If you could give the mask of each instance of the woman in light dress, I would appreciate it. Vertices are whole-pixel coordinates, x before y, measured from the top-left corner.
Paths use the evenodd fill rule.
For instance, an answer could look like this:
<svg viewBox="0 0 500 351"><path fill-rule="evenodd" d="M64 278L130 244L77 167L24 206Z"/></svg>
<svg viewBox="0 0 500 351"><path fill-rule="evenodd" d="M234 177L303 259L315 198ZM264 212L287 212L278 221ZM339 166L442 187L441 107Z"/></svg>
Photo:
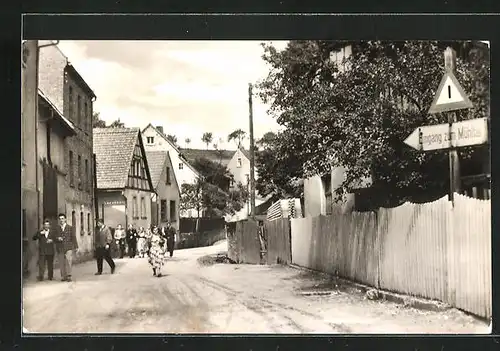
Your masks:
<svg viewBox="0 0 500 351"><path fill-rule="evenodd" d="M166 243L164 239L159 232L157 227L155 225L152 229L151 242L150 252L148 261L151 266L153 270L153 276L160 277L162 276L161 270L165 262L165 257Z"/></svg>
<svg viewBox="0 0 500 351"><path fill-rule="evenodd" d="M144 228L145 227L140 227L138 233L139 239L138 237L137 246L137 250L139 257L144 258L146 254L147 250L146 232Z"/></svg>

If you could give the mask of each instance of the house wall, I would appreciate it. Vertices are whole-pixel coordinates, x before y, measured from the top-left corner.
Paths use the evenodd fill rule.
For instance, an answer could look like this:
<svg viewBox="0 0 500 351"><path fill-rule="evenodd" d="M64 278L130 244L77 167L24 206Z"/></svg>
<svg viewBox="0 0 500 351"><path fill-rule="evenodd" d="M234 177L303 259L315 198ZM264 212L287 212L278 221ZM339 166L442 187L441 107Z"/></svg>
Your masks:
<svg viewBox="0 0 500 351"><path fill-rule="evenodd" d="M198 177L196 173L189 167L186 161L182 160L179 156L179 152L169 143L153 128L150 126L142 132L143 143L146 150L163 151L167 151L170 157L175 175L178 183L179 189L184 183L190 184L194 184ZM147 137L154 137L154 142L148 144ZM179 164L183 164L182 169L179 169Z"/></svg>
<svg viewBox="0 0 500 351"><path fill-rule="evenodd" d="M126 223L120 223L124 226L128 226L128 224L134 224L136 228L141 227L147 227L151 226L152 222L151 207L151 192L141 190L131 189L125 189L126 207ZM134 216L133 209L134 195L137 202L137 206L138 212L136 216ZM141 209L141 198L145 198L144 199L145 208Z"/></svg>
<svg viewBox="0 0 500 351"><path fill-rule="evenodd" d="M76 135L65 139L64 163L67 170L66 179L67 186L65 192L66 210L69 220L74 210L77 218L76 234L80 246L85 250L91 250L93 245L94 217L93 184L93 151L92 128L91 124L92 118L92 97L80 86L75 77L70 74L67 69L63 72L64 82L63 88L64 98L64 103L63 114L75 125ZM84 212L84 221L87 222L87 217L90 213L91 225L85 224L82 232L80 224L80 212ZM70 170L69 163L69 152L73 151L73 166ZM81 174L78 173L78 156L81 156ZM81 96L80 115L78 115L78 96ZM70 102L69 92L71 86L73 93L73 100ZM70 183L70 171L74 176L74 180L73 184ZM85 101L88 105L85 111ZM85 164L89 165L86 170Z"/></svg>
<svg viewBox="0 0 500 351"><path fill-rule="evenodd" d="M234 177L235 183L241 182L245 186L248 184L247 177L250 173L250 160L244 155L242 151L238 149L232 158L229 162L227 166L228 169ZM238 167L238 158L241 158L241 167ZM254 174L254 178L256 179L258 178L258 174L255 170Z"/></svg>
<svg viewBox="0 0 500 351"><path fill-rule="evenodd" d="M320 176L314 176L304 180L304 217L323 215L326 215L327 211L327 206L325 193L326 189ZM333 192L340 187L345 178L345 168L341 167L333 167L331 174L331 182L332 192ZM355 195L351 193L348 193L343 195L341 199L337 200L336 204L342 206L343 211L346 212L352 210L355 204ZM362 180L360 184L366 184L369 180Z"/></svg>
<svg viewBox="0 0 500 351"><path fill-rule="evenodd" d="M25 47L26 61L21 63L21 143L21 216L23 224L21 236L27 239L23 241L23 270L25 273L29 270L30 273L36 272L36 245L31 238L41 223L39 211L41 207L37 190L37 149L35 136L37 127L37 101L38 95L37 88L38 74L37 70L38 40L26 40Z"/></svg>
<svg viewBox="0 0 500 351"><path fill-rule="evenodd" d="M180 206L180 195L179 188L177 184L176 180L172 171L172 164L169 158L167 156L167 161L164 169L161 176L156 190L158 195L156 198L156 205L158 220L160 226L166 226L166 221L162 220L161 215L161 201L166 199L166 219L171 222L173 227L177 230L179 229L179 220L180 214L179 210ZM171 205L171 201L175 201L175 213L173 217L170 216ZM170 184L167 184L167 175L166 168L170 166Z"/></svg>

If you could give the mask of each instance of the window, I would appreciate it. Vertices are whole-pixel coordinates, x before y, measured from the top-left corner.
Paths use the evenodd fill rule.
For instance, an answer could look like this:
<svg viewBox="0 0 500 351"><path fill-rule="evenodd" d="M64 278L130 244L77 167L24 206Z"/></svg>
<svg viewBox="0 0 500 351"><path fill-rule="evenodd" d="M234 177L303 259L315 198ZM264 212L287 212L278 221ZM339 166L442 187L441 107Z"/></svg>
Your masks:
<svg viewBox="0 0 500 351"><path fill-rule="evenodd" d="M89 212L87 215L87 231L88 235L91 235L91 215Z"/></svg>
<svg viewBox="0 0 500 351"><path fill-rule="evenodd" d="M84 234L84 212L80 212L80 235L83 236Z"/></svg>
<svg viewBox="0 0 500 351"><path fill-rule="evenodd" d="M74 121L74 117L73 112L74 111L73 106L73 89L70 85L69 87L68 108L68 114L71 120Z"/></svg>
<svg viewBox="0 0 500 351"><path fill-rule="evenodd" d="M90 119L89 116L91 116L87 114L88 109L86 100L84 103L83 116L83 125L86 132L88 132L89 128L88 127L88 120Z"/></svg>
<svg viewBox="0 0 500 351"><path fill-rule="evenodd" d="M133 219L138 219L138 209L137 198L135 195L132 199L132 215Z"/></svg>
<svg viewBox="0 0 500 351"><path fill-rule="evenodd" d="M160 203L160 214L161 222L165 222L168 220L167 215L167 201L165 200L161 200Z"/></svg>
<svg viewBox="0 0 500 351"><path fill-rule="evenodd" d="M81 155L78 155L78 166L77 164L78 170L78 189L81 190L82 190L82 160Z"/></svg>
<svg viewBox="0 0 500 351"><path fill-rule="evenodd" d="M166 170L166 184L169 185L171 184L170 171L170 169L167 165Z"/></svg>
<svg viewBox="0 0 500 351"><path fill-rule="evenodd" d="M68 171L69 175L69 182L71 187L74 187L74 167L73 152L71 151L69 151L69 167Z"/></svg>
<svg viewBox="0 0 500 351"><path fill-rule="evenodd" d="M85 163L85 178L84 186L86 191L90 192L90 180L91 178L89 172L88 161L86 158Z"/></svg>
<svg viewBox="0 0 500 351"><path fill-rule="evenodd" d="M170 203L170 220L171 222L175 222L177 221L176 210L176 205L175 200L171 200Z"/></svg>
<svg viewBox="0 0 500 351"><path fill-rule="evenodd" d="M77 123L75 123L79 126L81 126L82 122L81 100L81 96L79 95L77 95Z"/></svg>
<svg viewBox="0 0 500 351"><path fill-rule="evenodd" d="M231 188L235 186L235 182L234 179L230 179L230 186Z"/></svg>
<svg viewBox="0 0 500 351"><path fill-rule="evenodd" d="M141 218L143 219L147 219L146 206L145 198L143 197L141 197Z"/></svg>
<svg viewBox="0 0 500 351"><path fill-rule="evenodd" d="M242 160L243 159L239 158L237 160L237 166L239 169L242 165Z"/></svg>
<svg viewBox="0 0 500 351"><path fill-rule="evenodd" d="M147 139L147 144L153 144L154 142L154 137L150 136L148 136Z"/></svg>
<svg viewBox="0 0 500 351"><path fill-rule="evenodd" d="M182 170L183 168L183 163L179 163L179 170Z"/></svg>
<svg viewBox="0 0 500 351"><path fill-rule="evenodd" d="M93 119L92 108L92 104L89 104L87 113L88 119L87 119L89 127L88 126L89 131L92 131L93 127Z"/></svg>

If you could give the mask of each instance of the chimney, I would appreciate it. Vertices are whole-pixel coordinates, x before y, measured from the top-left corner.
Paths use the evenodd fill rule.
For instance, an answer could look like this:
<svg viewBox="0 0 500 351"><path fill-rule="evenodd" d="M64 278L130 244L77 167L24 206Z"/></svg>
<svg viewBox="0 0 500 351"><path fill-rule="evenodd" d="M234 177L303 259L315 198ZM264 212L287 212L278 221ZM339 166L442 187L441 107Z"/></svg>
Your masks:
<svg viewBox="0 0 500 351"><path fill-rule="evenodd" d="M162 134L164 134L163 127L164 126L156 126L156 129Z"/></svg>

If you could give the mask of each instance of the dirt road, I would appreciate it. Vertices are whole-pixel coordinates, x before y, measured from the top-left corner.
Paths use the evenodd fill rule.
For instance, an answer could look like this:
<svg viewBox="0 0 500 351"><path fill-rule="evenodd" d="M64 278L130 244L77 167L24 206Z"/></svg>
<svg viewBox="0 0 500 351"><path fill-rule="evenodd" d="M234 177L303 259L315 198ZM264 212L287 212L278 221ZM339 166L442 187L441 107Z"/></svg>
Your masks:
<svg viewBox="0 0 500 351"><path fill-rule="evenodd" d="M210 266L200 266L196 259L202 256L226 250L226 242L210 247L176 251L173 258L168 260L162 278L153 277L146 259L118 259L116 273L111 276L105 262L105 273L101 276L94 276L95 262L88 262L74 267L74 283L64 283L59 281L27 282L23 289L24 327L28 332L43 333L268 333L485 333L489 330L486 324L455 310L443 312L424 312L383 301L367 301L361 293L340 289L327 296L304 294L319 285L317 278L289 267L218 264Z"/></svg>

